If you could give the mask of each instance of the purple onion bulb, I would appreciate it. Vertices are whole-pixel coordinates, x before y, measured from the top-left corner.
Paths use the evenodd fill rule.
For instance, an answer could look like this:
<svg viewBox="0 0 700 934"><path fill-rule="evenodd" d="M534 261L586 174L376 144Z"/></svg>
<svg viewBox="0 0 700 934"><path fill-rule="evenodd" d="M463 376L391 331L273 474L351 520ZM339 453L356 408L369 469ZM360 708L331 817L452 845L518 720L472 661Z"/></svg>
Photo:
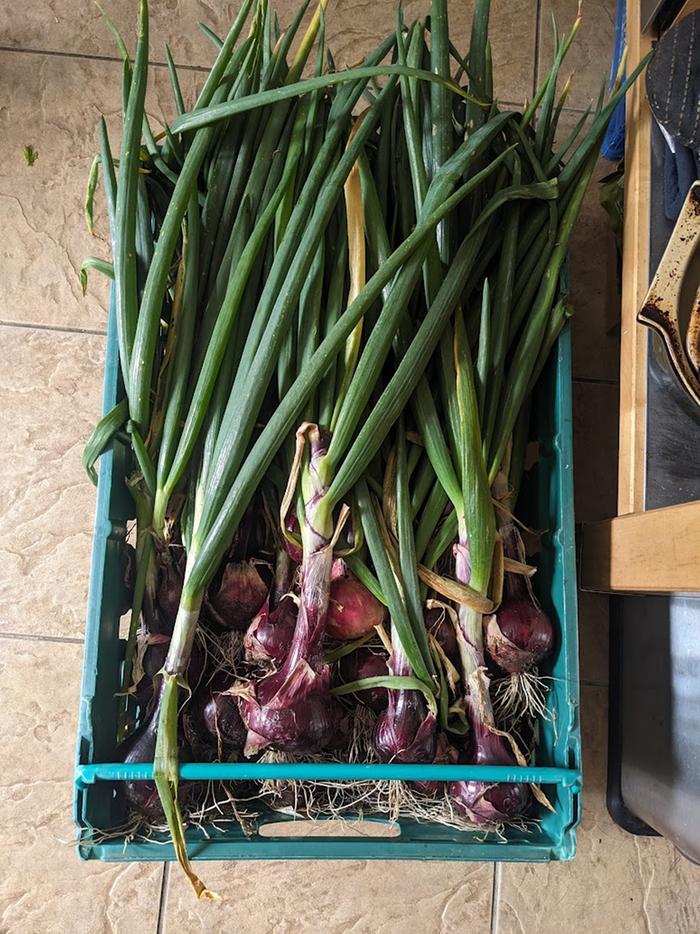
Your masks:
<svg viewBox="0 0 700 934"><path fill-rule="evenodd" d="M377 654L366 648L362 647L341 658L339 664L339 672L343 683L349 683L371 677L387 677L389 673L385 656ZM355 698L363 704L376 712L380 712L386 708L388 703L388 690L383 687L375 687L358 691L354 694Z"/></svg>
<svg viewBox="0 0 700 934"><path fill-rule="evenodd" d="M170 643L170 639L160 634L149 635L148 644L142 658L143 675L136 686L134 693L135 700L142 709L150 704L154 695L154 680L163 667L167 656ZM194 642L187 671L188 684L193 693L197 688L203 675L205 664L205 656L199 642Z"/></svg>
<svg viewBox="0 0 700 934"><path fill-rule="evenodd" d="M342 560L336 560L333 565L330 589L330 597L326 622L326 632L329 637L341 641L350 641L369 634L376 626L381 625L386 616L386 609L350 571Z"/></svg>
<svg viewBox="0 0 700 934"><path fill-rule="evenodd" d="M257 682L248 695L239 698L239 710L248 730L244 752L246 756L253 755L268 747L287 752L316 752L342 742L342 708L330 694L330 670L325 666L316 672L303 658L288 675L283 669Z"/></svg>
<svg viewBox="0 0 700 934"><path fill-rule="evenodd" d="M491 824L510 823L522 817L530 802L531 798L529 787L524 783L490 783L478 781L449 782L448 791L457 809L471 819L474 823L482 825ZM472 730L469 753L460 760L467 764L480 765L515 765L514 756L507 748L503 737L493 733L482 723L475 723L471 717Z"/></svg>
<svg viewBox="0 0 700 934"><path fill-rule="evenodd" d="M554 640L554 632L550 619L544 611L528 600L504 600L499 608L497 613L487 618L485 628L486 647L490 656L503 671L513 674L527 671L538 665L552 651Z"/></svg>
<svg viewBox="0 0 700 934"><path fill-rule="evenodd" d="M457 638L454 626L446 610L440 607L436 606L426 610L424 616L426 628L434 637L452 664L459 669L461 663Z"/></svg>
<svg viewBox="0 0 700 934"><path fill-rule="evenodd" d="M268 597L269 589L252 562L230 562L224 569L220 585L215 593L208 595L208 610L216 625L225 630L244 630L263 606Z"/></svg>
<svg viewBox="0 0 700 934"><path fill-rule="evenodd" d="M212 754L215 748L217 758L230 757L233 753L242 751L246 737L246 730L239 712L237 698L225 692L232 685L230 680L215 679L213 682L202 687L196 692L185 709L183 717L183 727L187 738L198 758L207 759L215 758Z"/></svg>
<svg viewBox="0 0 700 934"><path fill-rule="evenodd" d="M511 674L522 673L535 667L552 651L554 643L554 630L550 619L537 603L528 581L524 575L509 572L505 573L503 598L496 614L485 618L485 635L486 647L491 658L504 671ZM506 556L518 560L524 559L524 549L517 529L512 524L501 528Z"/></svg>
<svg viewBox="0 0 700 934"><path fill-rule="evenodd" d="M433 760L433 764L447 764L452 762L454 756L456 759L456 752L449 744L448 740L444 734L439 734L437 741L437 746L436 753ZM421 794L434 798L438 797L444 787L445 783L435 780L420 780L411 783L414 789Z"/></svg>
<svg viewBox="0 0 700 934"><path fill-rule="evenodd" d="M128 764L152 763L155 754L159 711L158 702L145 722L121 743L116 752L116 760ZM159 795L154 782L146 781L126 780L120 784L120 789L131 807L150 821L161 822L164 817ZM188 793L188 783L179 783L178 798L182 805Z"/></svg>
<svg viewBox="0 0 700 934"><path fill-rule="evenodd" d="M286 596L271 613L268 599L251 623L244 638L245 657L250 661L281 665L286 657L293 637L297 613L296 603L291 596Z"/></svg>
<svg viewBox="0 0 700 934"><path fill-rule="evenodd" d="M426 710L425 702L420 692L389 690L387 709L378 717L372 739L375 752L382 761L392 761L401 763L432 762L436 754L437 744L436 719L434 714Z"/></svg>

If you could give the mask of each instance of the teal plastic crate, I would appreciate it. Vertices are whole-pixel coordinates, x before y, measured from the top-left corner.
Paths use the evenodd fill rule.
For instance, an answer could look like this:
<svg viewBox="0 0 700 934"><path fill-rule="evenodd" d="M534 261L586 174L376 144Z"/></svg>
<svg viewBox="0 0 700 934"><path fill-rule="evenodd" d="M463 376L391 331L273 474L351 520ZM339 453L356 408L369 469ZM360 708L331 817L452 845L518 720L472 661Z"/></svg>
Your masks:
<svg viewBox="0 0 700 934"><path fill-rule="evenodd" d="M535 782L542 786L555 810L539 809L536 825L527 831L507 830L504 838L402 820L398 836L369 837L366 821L361 836L298 836L246 835L235 825L208 837L193 828L187 834L191 859L208 860L270 859L390 859L523 861L540 862L571 859L574 855L581 794L578 655L572 472L571 344L568 326L559 340L537 388L533 414L532 438L538 441L540 457L521 494L529 522L544 532L535 581L539 598L556 623L558 643L544 673L553 676L547 701L555 719L542 725L536 764L528 768L506 767L378 764L263 764L248 762L229 764L184 763L179 772L185 780L321 779L464 780ZM114 763L117 706L115 701L125 644L119 637L119 608L121 600L121 553L133 505L124 484L126 451L118 442L100 463L87 618L73 813L79 830L78 854L83 858L120 862L175 859L170 844L96 838L94 831L119 827L125 817L124 805L116 792L119 781L152 778L152 766ZM103 410L111 409L119 395L118 342L112 313L107 340ZM284 818L272 811L261 816L259 824L279 824Z"/></svg>

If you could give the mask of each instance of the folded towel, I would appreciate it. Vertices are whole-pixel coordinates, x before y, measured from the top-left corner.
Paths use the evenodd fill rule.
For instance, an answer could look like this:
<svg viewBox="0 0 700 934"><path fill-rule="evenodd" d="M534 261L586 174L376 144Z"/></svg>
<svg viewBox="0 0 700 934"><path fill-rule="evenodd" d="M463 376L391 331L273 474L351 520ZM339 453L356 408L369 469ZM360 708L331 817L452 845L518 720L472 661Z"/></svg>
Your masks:
<svg viewBox="0 0 700 934"><path fill-rule="evenodd" d="M664 210L665 215L671 222L677 220L688 192L693 182L700 178L700 159L697 153L677 142L673 153L667 144L664 150L663 168Z"/></svg>

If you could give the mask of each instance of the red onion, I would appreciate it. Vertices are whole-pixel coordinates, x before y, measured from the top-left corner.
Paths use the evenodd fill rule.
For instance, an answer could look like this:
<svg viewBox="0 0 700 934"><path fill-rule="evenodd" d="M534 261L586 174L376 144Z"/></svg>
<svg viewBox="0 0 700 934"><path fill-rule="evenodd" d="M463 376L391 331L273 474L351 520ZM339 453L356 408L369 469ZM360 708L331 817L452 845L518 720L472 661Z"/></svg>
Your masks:
<svg viewBox="0 0 700 934"><path fill-rule="evenodd" d="M362 647L341 658L339 664L339 672L343 682L348 683L371 677L386 677L388 673L387 661L385 656L377 654L366 648ZM383 686L357 691L354 696L363 704L376 712L380 712L386 708L388 703L388 691Z"/></svg>
<svg viewBox="0 0 700 934"><path fill-rule="evenodd" d="M330 671L326 665L317 672L303 659L288 672L286 665L278 672L261 680L249 694L239 699L239 710L248 730L244 752L246 756L251 756L270 746L278 750L290 752L314 752L331 746L339 738L342 713L339 704L330 696Z"/></svg>
<svg viewBox="0 0 700 934"><path fill-rule="evenodd" d="M136 686L134 693L134 698L142 709L149 704L153 696L153 680L155 676L162 668L166 658L170 641L169 637L159 634L154 634L148 636L148 643L142 657L143 675Z"/></svg>
<svg viewBox="0 0 700 934"><path fill-rule="evenodd" d="M291 596L286 596L277 608L270 612L268 599L251 623L244 638L245 655L248 660L256 662L282 664L289 650L293 637L297 613L296 603Z"/></svg>
<svg viewBox="0 0 700 934"><path fill-rule="evenodd" d="M224 569L220 585L216 593L209 595L207 607L216 625L225 630L245 629L255 615L259 612L268 596L269 590L253 563L245 561L228 563Z"/></svg>
<svg viewBox="0 0 700 934"><path fill-rule="evenodd" d="M117 760L128 764L153 763L155 752L159 712L157 703L154 709L146 721L133 732L119 747L116 754ZM163 821L164 815L159 795L154 782L126 780L120 786L130 806L150 821ZM182 804L188 792L187 783L180 783L178 797ZM181 753L180 759L185 758Z"/></svg>
<svg viewBox="0 0 700 934"><path fill-rule="evenodd" d="M187 738L194 751L198 753L197 758L209 758L206 754L206 747L217 747L218 758L229 757L233 752L242 750L246 737L246 730L239 712L237 698L224 692L233 684L230 678L215 678L212 682L200 688L185 709L183 724ZM198 754L204 746L204 755Z"/></svg>
<svg viewBox="0 0 700 934"><path fill-rule="evenodd" d="M330 670L323 660L323 640L329 601L332 558L333 517L325 501L326 490L319 467L328 450L330 433L309 424L305 428L309 443L309 457L305 469L305 521L302 535L304 550L300 581L299 607L292 641L285 660L280 670L248 686L248 692L239 701L241 714L249 732L245 748L246 757L270 746L281 751L319 751L338 741L343 709L330 694Z"/></svg>
<svg viewBox="0 0 700 934"><path fill-rule="evenodd" d="M437 743L435 732L436 724L435 715L426 711L425 701L419 691L390 691L386 710L378 717L371 743L379 758L386 762L433 762Z"/></svg>
<svg viewBox="0 0 700 934"><path fill-rule="evenodd" d="M157 716L152 716L148 721L123 743L117 753L118 758L126 764L152 762L155 754L157 727ZM128 780L122 783L123 792L130 806L149 819L154 820L162 818L163 814L161 803L155 784L151 782L133 781Z"/></svg>
<svg viewBox="0 0 700 934"><path fill-rule="evenodd" d="M494 824L511 822L521 816L529 805L531 798L529 787L524 783L489 783L477 781L451 782L449 786L449 794L457 808L477 824ZM507 748L503 738L492 732L482 723L470 717L472 724L472 733L468 753L461 757L461 761L475 765L515 765L515 759Z"/></svg>
<svg viewBox="0 0 700 934"><path fill-rule="evenodd" d="M439 734L437 741L437 746L436 753L433 760L433 764L447 764L453 761L453 758L456 754L455 750L450 745L444 734ZM434 780L427 780L425 781L416 781L411 783L414 789L422 794L433 798L438 796L445 783Z"/></svg>
<svg viewBox="0 0 700 934"><path fill-rule="evenodd" d="M158 634L149 635L148 643L142 659L143 676L136 686L134 696L140 707L145 708L152 700L154 692L154 679L164 666L170 643L169 637ZM204 654L199 643L195 642L193 646L187 671L188 682L192 691L196 689L201 680L205 664Z"/></svg>
<svg viewBox="0 0 700 934"><path fill-rule="evenodd" d="M417 762L432 762L435 756L437 743L435 714L427 709L425 699L420 692L412 690L397 690L389 689L387 706L376 722L372 741L375 752L382 760L408 763ZM411 676L411 670L399 641L395 639L394 650L388 662L389 674L396 676Z"/></svg>
<svg viewBox="0 0 700 934"><path fill-rule="evenodd" d="M350 641L361 637L371 632L373 628L385 621L386 609L350 571L341 559L334 561L331 576L330 599L326 621L326 632L331 638L341 641Z"/></svg>
<svg viewBox="0 0 700 934"><path fill-rule="evenodd" d="M460 657L455 628L446 610L438 606L427 609L424 615L426 628L435 638L447 657L454 666L460 668Z"/></svg>
<svg viewBox="0 0 700 934"><path fill-rule="evenodd" d="M183 569L181 556L185 553L181 551L177 557L175 550L163 549L161 553L157 576L155 603L151 612L147 614L149 632L170 636L172 633L181 595L183 584Z"/></svg>
<svg viewBox="0 0 700 934"><path fill-rule="evenodd" d="M269 746L284 752L317 751L338 742L342 715L340 704L330 695L330 669L323 661L323 638L326 630L333 552L331 541L333 534L333 516L325 500L326 489L319 467L328 450L330 433L308 424L304 429L309 442L309 458L304 470L305 521L302 536L304 551L299 592L299 606L291 645L281 668L256 683L250 681L247 693L239 701L241 715L249 731L244 753L249 757Z"/></svg>
<svg viewBox="0 0 700 934"><path fill-rule="evenodd" d="M224 747L242 750L246 737L246 729L240 716L236 699L231 695L211 690L210 696L203 709L203 719L206 727L211 736L217 738Z"/></svg>
<svg viewBox="0 0 700 934"><path fill-rule="evenodd" d="M433 762L436 753L437 744L435 715L426 709L426 704L420 692L408 690L389 690L387 708L379 717L375 726L372 743L376 753L384 761L393 761L402 763Z"/></svg>
<svg viewBox="0 0 700 934"><path fill-rule="evenodd" d="M516 601L509 600L502 603L497 613L488 618L486 624L486 645L490 656L503 671L513 674L518 674L529 670L538 665L552 650L554 635L552 626L548 616L538 607L526 599Z"/></svg>
<svg viewBox="0 0 700 934"><path fill-rule="evenodd" d="M471 729L469 744L463 755L463 761L468 764L481 765L514 765L514 760L502 737L493 732L495 721L489 691L489 680L486 673L483 643L483 622L481 613L460 604L458 612L463 663L462 667L465 708ZM470 781L449 783L448 790L455 806L477 824L507 823L520 816L529 803L529 790L527 785L498 782L492 783ZM472 548L465 520L459 520L459 541L454 547L456 579L462 583L470 584L481 593L486 593L490 568L485 554L479 554L478 562L473 562Z"/></svg>
<svg viewBox="0 0 700 934"><path fill-rule="evenodd" d="M553 650L554 632L550 619L537 602L525 576L509 572L505 574L503 599L496 613L487 619L485 629L486 645L489 655L501 669L512 674L522 673L536 666ZM505 555L522 561L522 550L517 529L511 524L501 529Z"/></svg>

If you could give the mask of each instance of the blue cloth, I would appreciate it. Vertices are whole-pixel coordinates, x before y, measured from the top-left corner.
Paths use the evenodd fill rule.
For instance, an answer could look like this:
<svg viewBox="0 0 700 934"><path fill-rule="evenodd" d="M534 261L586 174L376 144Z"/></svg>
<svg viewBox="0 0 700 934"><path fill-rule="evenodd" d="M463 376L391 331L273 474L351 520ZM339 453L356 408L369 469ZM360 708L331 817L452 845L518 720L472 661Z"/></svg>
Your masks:
<svg viewBox="0 0 700 934"><path fill-rule="evenodd" d="M618 105L613 113L601 146L601 155L605 158L616 162L622 159L624 155L625 129L625 103L624 98ZM626 45L626 0L617 0L616 9L616 16L609 88L613 85L622 55Z"/></svg>
<svg viewBox="0 0 700 934"><path fill-rule="evenodd" d="M700 176L700 161L698 154L676 141L674 154L666 144L664 149L663 168L664 212L668 220L675 222L680 214L684 201L691 186Z"/></svg>

